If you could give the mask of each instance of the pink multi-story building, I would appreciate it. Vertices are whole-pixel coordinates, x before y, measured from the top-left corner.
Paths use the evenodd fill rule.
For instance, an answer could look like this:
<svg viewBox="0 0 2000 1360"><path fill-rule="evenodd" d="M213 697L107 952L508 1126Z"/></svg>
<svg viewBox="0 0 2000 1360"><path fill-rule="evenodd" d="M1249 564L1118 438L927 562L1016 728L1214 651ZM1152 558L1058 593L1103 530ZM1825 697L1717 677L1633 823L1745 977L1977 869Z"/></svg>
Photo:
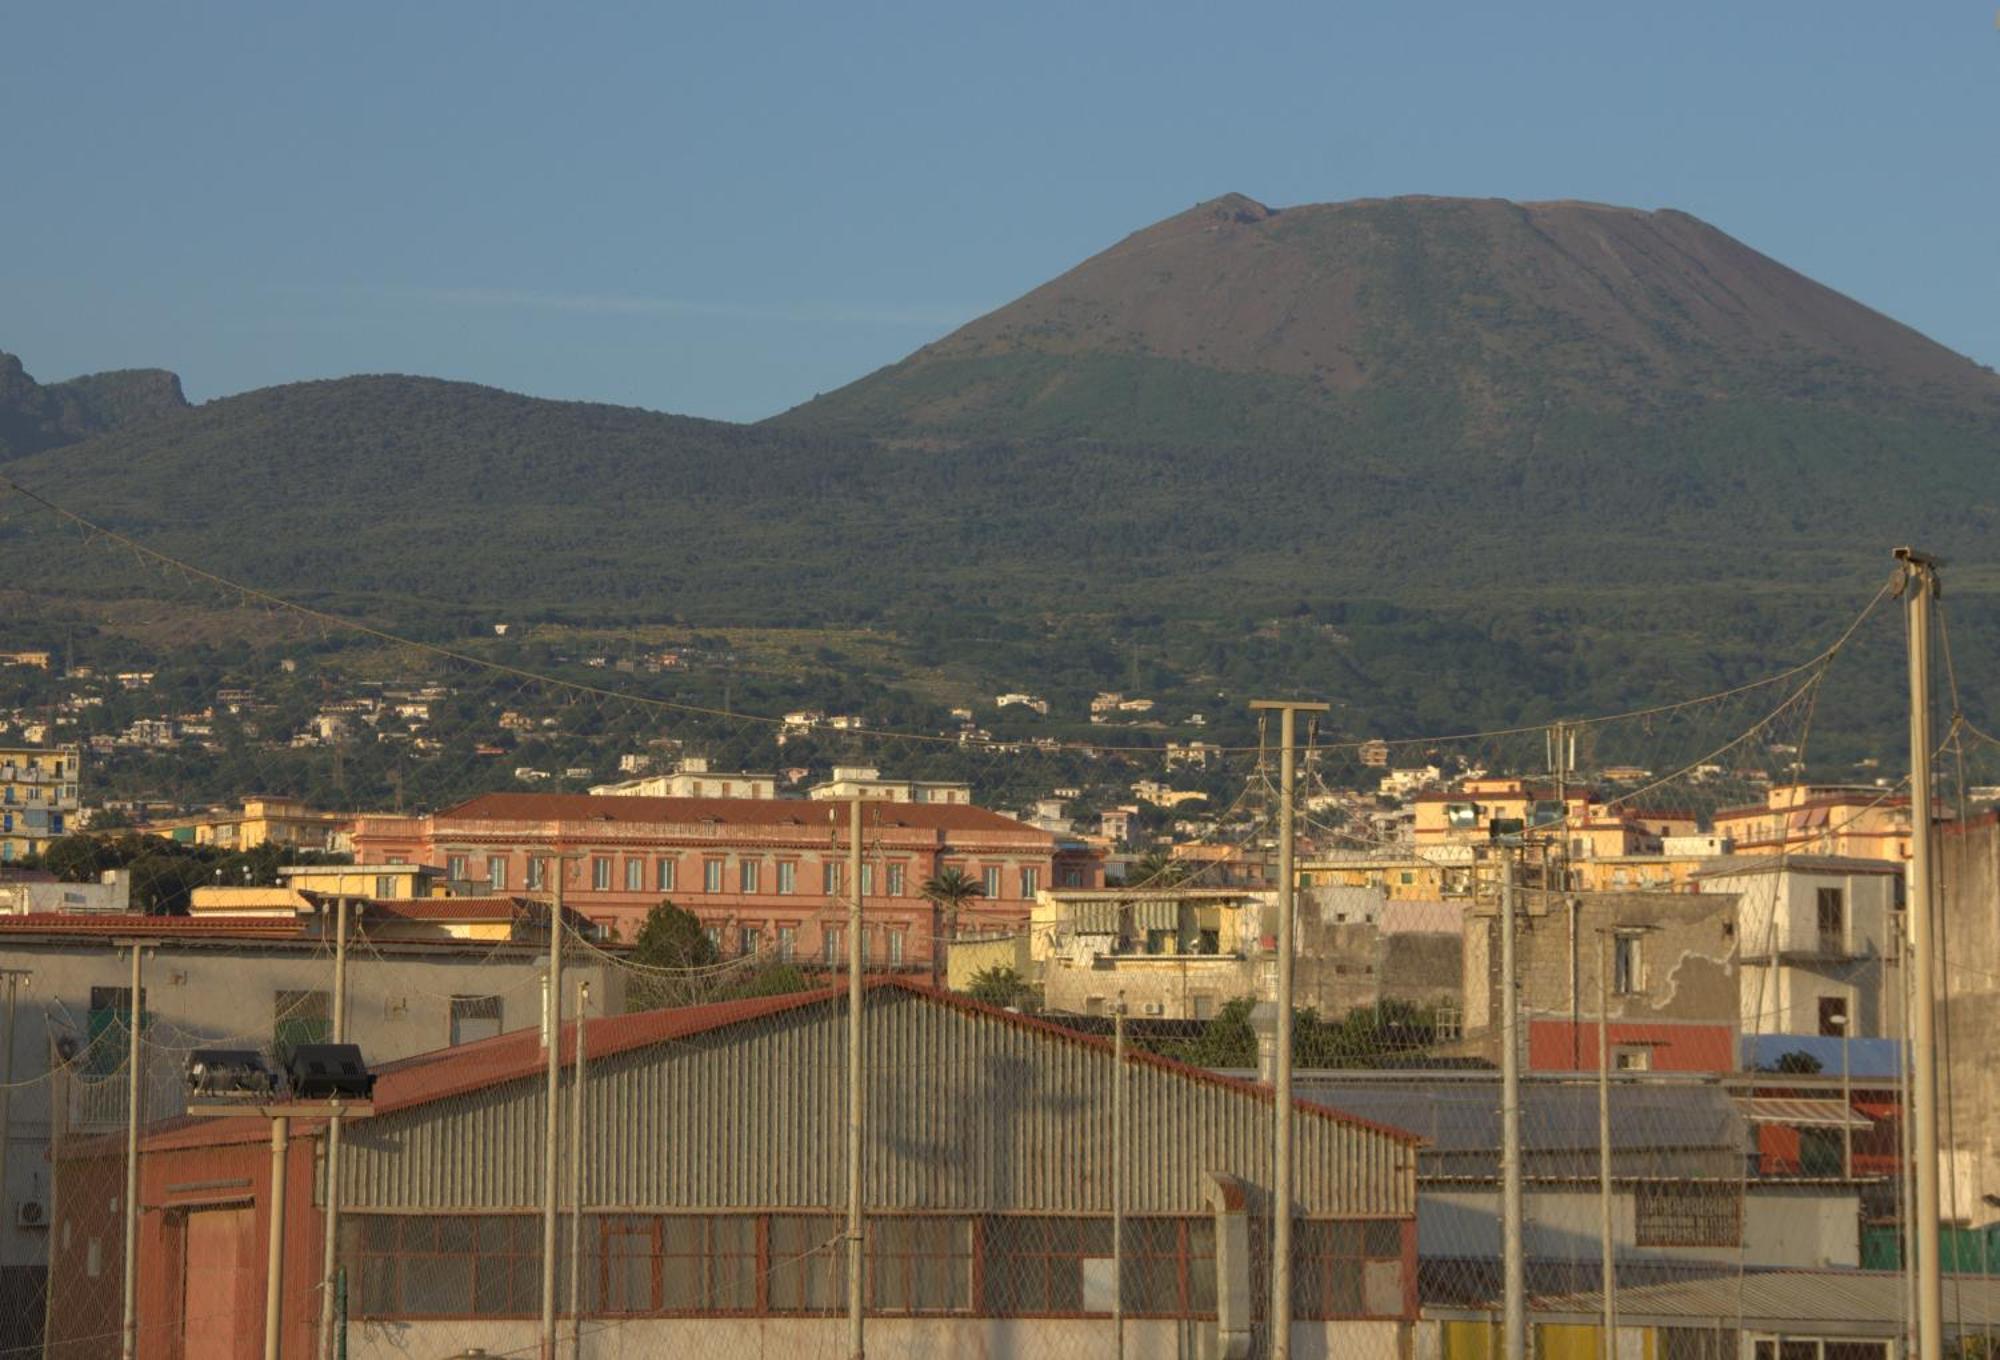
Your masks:
<svg viewBox="0 0 2000 1360"><path fill-rule="evenodd" d="M361 816L354 824L351 841L360 864L415 863L442 866L450 878L481 883L489 893L548 891L556 857L566 863L565 902L618 938L630 939L649 910L664 899L696 914L723 955L762 952L804 963L845 959L849 807L843 802L500 793L485 795L444 811L420 816ZM928 962L939 927L921 886L941 871L955 867L984 890L960 912L960 931L1025 925L1039 890L1102 887L1103 861L1096 849L986 810L966 805L869 801L863 807L862 893L866 956L877 966Z"/></svg>

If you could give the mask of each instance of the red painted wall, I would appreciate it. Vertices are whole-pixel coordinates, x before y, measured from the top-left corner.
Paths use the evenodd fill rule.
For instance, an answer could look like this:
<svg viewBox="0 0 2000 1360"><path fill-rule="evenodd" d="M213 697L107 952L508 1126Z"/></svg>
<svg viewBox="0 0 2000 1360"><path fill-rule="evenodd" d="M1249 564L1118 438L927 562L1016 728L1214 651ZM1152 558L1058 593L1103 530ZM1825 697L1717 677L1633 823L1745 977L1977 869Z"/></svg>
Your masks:
<svg viewBox="0 0 2000 1360"><path fill-rule="evenodd" d="M262 1353L271 1161L267 1120L249 1115L258 1127L259 1141L205 1147L150 1150L141 1157L137 1309L139 1360L253 1360ZM123 1154L115 1151L103 1157L65 1160L56 1165L57 1216L53 1231L51 1272L61 1292L51 1312L49 1360L115 1360L120 1351L122 1240L118 1197L123 1193ZM282 1353L286 1360L312 1360L316 1347L322 1217L312 1200L314 1143L294 1138L288 1149ZM250 1256L235 1304L226 1317L210 1314L195 1330L208 1339L200 1354L188 1354L182 1344L184 1308L200 1306L185 1287L189 1215L229 1207L248 1207ZM87 1269L90 1238L99 1239L100 1269L93 1279ZM72 1224L65 1248L63 1222Z"/></svg>
<svg viewBox="0 0 2000 1360"><path fill-rule="evenodd" d="M1733 1026L1612 1021L1607 1029L1612 1048L1644 1046L1651 1051L1651 1071L1728 1072L1736 1069L1737 1036ZM1529 1022L1528 1066L1531 1071L1595 1071L1599 1063L1598 1025L1592 1020L1574 1026L1568 1020L1531 1018Z"/></svg>

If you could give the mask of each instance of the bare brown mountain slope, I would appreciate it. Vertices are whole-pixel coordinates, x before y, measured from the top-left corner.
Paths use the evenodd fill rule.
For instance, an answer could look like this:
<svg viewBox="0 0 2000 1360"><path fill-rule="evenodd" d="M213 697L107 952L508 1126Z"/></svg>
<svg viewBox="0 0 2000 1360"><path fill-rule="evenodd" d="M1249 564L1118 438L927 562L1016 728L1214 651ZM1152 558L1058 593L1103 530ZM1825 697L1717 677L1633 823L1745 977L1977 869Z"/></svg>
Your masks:
<svg viewBox="0 0 2000 1360"><path fill-rule="evenodd" d="M1506 424L1510 405L1553 399L1595 411L1647 409L1688 400L1764 397L1913 402L1983 416L2000 412L2000 378L1907 327L1807 278L1687 214L1574 202L1516 203L1493 199L1403 198L1273 209L1233 193L1153 225L896 364L780 418L846 426L955 428L995 435L1052 403L1080 417L1075 433L1114 434L1076 389L1099 378L1073 361L1163 361L1215 374L1282 380L1264 393L1307 407L1374 388L1454 392L1474 418ZM1059 432L1026 418L1029 433Z"/></svg>

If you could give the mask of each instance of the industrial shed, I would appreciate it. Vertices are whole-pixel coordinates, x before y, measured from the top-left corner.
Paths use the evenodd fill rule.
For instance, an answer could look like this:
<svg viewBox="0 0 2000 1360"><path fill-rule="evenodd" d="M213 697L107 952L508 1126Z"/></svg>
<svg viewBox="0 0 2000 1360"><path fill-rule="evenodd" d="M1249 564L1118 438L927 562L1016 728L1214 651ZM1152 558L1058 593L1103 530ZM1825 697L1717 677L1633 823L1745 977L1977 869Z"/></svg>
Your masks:
<svg viewBox="0 0 2000 1360"><path fill-rule="evenodd" d="M872 1355L1108 1355L1112 1342L1113 1168L1122 1173L1123 1321L1128 1355L1217 1355L1217 1329L1262 1328L1271 1154L1271 1090L1136 1052L1126 1058L1124 1145L1112 1140L1115 1063L1111 1043L904 981L870 984L864 1004L867 1351ZM821 991L588 1021L580 1141L562 1155L580 1173L582 1214L572 1220L566 1182L560 1240L580 1242L571 1312L568 1258L560 1261L563 1351L585 1357L697 1352L709 1356L841 1353L845 1283L846 993ZM384 1067L371 1117L347 1122L338 1191L350 1357L537 1353L546 1050L532 1029ZM142 1146L139 1354L146 1360L245 1360L260 1353L270 1151L262 1118L196 1120L155 1131ZM1393 1358L1416 1318L1415 1136L1301 1101L1296 1105L1295 1354ZM295 1125L288 1186L282 1330L284 1355L309 1360L319 1339L322 1217L316 1127ZM104 1148L60 1166L59 1217L116 1191L121 1164ZM94 1360L117 1346L75 1295L77 1329L57 1321L50 1360ZM57 1264L58 1277L117 1293L114 1251L111 1269L87 1278L81 1259ZM81 1235L58 1229L58 1257L81 1249Z"/></svg>

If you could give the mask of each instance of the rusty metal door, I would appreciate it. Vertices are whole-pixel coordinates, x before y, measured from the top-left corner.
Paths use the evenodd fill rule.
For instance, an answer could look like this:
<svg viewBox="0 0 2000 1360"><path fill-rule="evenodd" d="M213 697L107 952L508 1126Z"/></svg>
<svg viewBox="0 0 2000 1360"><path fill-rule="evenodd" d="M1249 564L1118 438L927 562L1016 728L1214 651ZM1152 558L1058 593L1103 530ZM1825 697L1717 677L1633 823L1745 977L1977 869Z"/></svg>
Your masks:
<svg viewBox="0 0 2000 1360"><path fill-rule="evenodd" d="M248 1206L189 1211L184 1220L183 1289L179 1355L185 1360L258 1360L263 1344L263 1258L254 1229L254 1210Z"/></svg>

